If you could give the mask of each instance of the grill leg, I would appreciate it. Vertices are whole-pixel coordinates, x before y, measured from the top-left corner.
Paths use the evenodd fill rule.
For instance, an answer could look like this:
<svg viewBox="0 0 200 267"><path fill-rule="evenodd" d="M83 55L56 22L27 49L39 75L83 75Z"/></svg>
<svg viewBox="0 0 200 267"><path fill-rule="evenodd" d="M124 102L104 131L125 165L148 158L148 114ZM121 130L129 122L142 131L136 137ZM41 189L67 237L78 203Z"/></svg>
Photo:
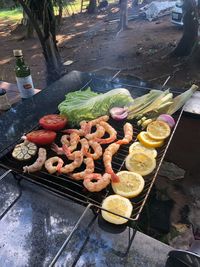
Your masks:
<svg viewBox="0 0 200 267"><path fill-rule="evenodd" d="M52 261L49 265L49 267L53 267L57 261L59 257L63 251L67 244L70 240L72 236L78 227L82 220L85 215L92 205L93 204L88 204L88 205L85 209L84 211L75 225L73 229L69 235L66 239L61 247L55 256Z"/></svg>

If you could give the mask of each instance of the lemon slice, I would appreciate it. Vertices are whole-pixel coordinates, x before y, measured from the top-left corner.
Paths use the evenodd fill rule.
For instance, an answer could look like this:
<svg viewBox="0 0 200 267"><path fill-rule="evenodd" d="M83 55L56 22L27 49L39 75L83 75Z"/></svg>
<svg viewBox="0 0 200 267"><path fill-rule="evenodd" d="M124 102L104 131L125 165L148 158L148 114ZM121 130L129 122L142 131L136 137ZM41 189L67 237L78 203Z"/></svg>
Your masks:
<svg viewBox="0 0 200 267"><path fill-rule="evenodd" d="M135 172L143 176L150 174L154 169L156 166L156 159L151 156L143 152L133 152L127 156L125 163L126 164L126 168L130 171Z"/></svg>
<svg viewBox="0 0 200 267"><path fill-rule="evenodd" d="M151 138L150 137L147 132L143 131L137 136L137 138L145 147L152 148L157 148L162 146L164 142L162 141L164 140L157 141L159 140L155 140Z"/></svg>
<svg viewBox="0 0 200 267"><path fill-rule="evenodd" d="M157 153L156 149L152 148L148 148L144 146L139 142L134 142L129 148L129 153L136 152L143 152L155 158L157 157Z"/></svg>
<svg viewBox="0 0 200 267"><path fill-rule="evenodd" d="M118 195L111 195L106 198L105 199L102 204L102 208L128 218L130 218L132 212L132 208L133 208L131 203L128 199ZM107 221L114 224L123 224L127 222L128 220L126 219L113 214L102 210L101 213L103 218Z"/></svg>
<svg viewBox="0 0 200 267"><path fill-rule="evenodd" d="M147 127L147 132L149 136L149 137L155 140L163 140L167 138L170 135L171 131L170 127L169 126L166 122L158 120L151 122Z"/></svg>
<svg viewBox="0 0 200 267"><path fill-rule="evenodd" d="M120 171L122 172L118 172L117 175L119 177L120 181L117 183L112 183L112 187L114 192L119 195L129 198L135 197L141 193L144 187L145 182L144 181L143 177L139 174L133 172L127 171Z"/></svg>

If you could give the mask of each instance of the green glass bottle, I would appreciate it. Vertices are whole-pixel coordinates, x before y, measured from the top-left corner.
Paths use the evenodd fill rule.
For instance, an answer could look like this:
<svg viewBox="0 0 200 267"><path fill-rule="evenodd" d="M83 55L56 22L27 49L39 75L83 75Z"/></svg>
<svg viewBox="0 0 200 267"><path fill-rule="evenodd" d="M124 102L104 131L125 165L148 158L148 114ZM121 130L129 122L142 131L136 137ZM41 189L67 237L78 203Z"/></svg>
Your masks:
<svg viewBox="0 0 200 267"><path fill-rule="evenodd" d="M31 74L29 66L26 65L24 61L22 50L13 50L13 53L16 59L15 68L15 72L17 84L21 97L22 98L28 98L34 95L34 88Z"/></svg>

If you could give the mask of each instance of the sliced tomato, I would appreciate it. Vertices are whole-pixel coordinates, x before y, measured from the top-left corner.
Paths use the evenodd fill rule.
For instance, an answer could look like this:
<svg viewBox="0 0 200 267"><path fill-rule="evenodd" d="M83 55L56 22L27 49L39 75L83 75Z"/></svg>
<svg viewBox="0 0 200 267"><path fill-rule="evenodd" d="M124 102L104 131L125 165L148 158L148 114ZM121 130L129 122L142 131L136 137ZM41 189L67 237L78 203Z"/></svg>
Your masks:
<svg viewBox="0 0 200 267"><path fill-rule="evenodd" d="M37 130L33 131L27 134L26 136L28 140L29 141L39 145L43 145L50 144L54 141L56 137L56 133L54 131L46 130Z"/></svg>
<svg viewBox="0 0 200 267"><path fill-rule="evenodd" d="M66 126L67 122L67 118L61 115L55 114L44 115L39 121L39 124L45 129L54 131L58 131L62 129Z"/></svg>

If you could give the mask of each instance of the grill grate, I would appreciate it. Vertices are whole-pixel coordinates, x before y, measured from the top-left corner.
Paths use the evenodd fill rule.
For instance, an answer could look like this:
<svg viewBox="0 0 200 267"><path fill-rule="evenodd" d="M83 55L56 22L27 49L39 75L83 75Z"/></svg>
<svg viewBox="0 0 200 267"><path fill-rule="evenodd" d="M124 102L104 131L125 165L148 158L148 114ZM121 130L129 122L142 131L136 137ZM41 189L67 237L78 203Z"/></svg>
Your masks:
<svg viewBox="0 0 200 267"><path fill-rule="evenodd" d="M25 164L18 161L13 158L11 154L14 144L9 152L1 158L0 162L0 166L11 170L23 178L28 180L41 186L51 191L56 194L69 198L85 206L91 203L94 207L101 208L101 204L104 198L109 194L113 193L111 185L110 185L105 189L100 192L94 192L96 193L88 192L84 187L82 181L77 181L73 180L67 175L50 175L44 168L40 171L35 173L29 174L25 174L22 172L22 168ZM130 220L135 221L138 219L152 187L165 154L176 127L175 127L169 139L165 141L165 145L157 150L158 154L156 160L157 165L153 173L149 175L144 177L145 183L144 189L141 194L137 197L130 199L133 205L133 211ZM137 126L135 121L131 121L134 129L134 137L132 142L128 145L122 145L116 155L114 155L112 163L113 169L116 173L121 170L125 170L124 162L126 157L128 154L129 146L135 141L138 134L141 130ZM116 130L118 134L118 139L122 139L124 134L123 131L123 125L121 122L117 122L113 120L108 121ZM101 158L100 160L95 161L95 172L104 173L103 162ZM55 155L48 147L47 152L48 157ZM78 172L84 169L84 164L76 171ZM35 158L31 160L33 161L25 163L28 165L34 162ZM176 125L177 125L182 113L180 113ZM60 140L60 135L57 139ZM65 160L66 163L66 157Z"/></svg>

